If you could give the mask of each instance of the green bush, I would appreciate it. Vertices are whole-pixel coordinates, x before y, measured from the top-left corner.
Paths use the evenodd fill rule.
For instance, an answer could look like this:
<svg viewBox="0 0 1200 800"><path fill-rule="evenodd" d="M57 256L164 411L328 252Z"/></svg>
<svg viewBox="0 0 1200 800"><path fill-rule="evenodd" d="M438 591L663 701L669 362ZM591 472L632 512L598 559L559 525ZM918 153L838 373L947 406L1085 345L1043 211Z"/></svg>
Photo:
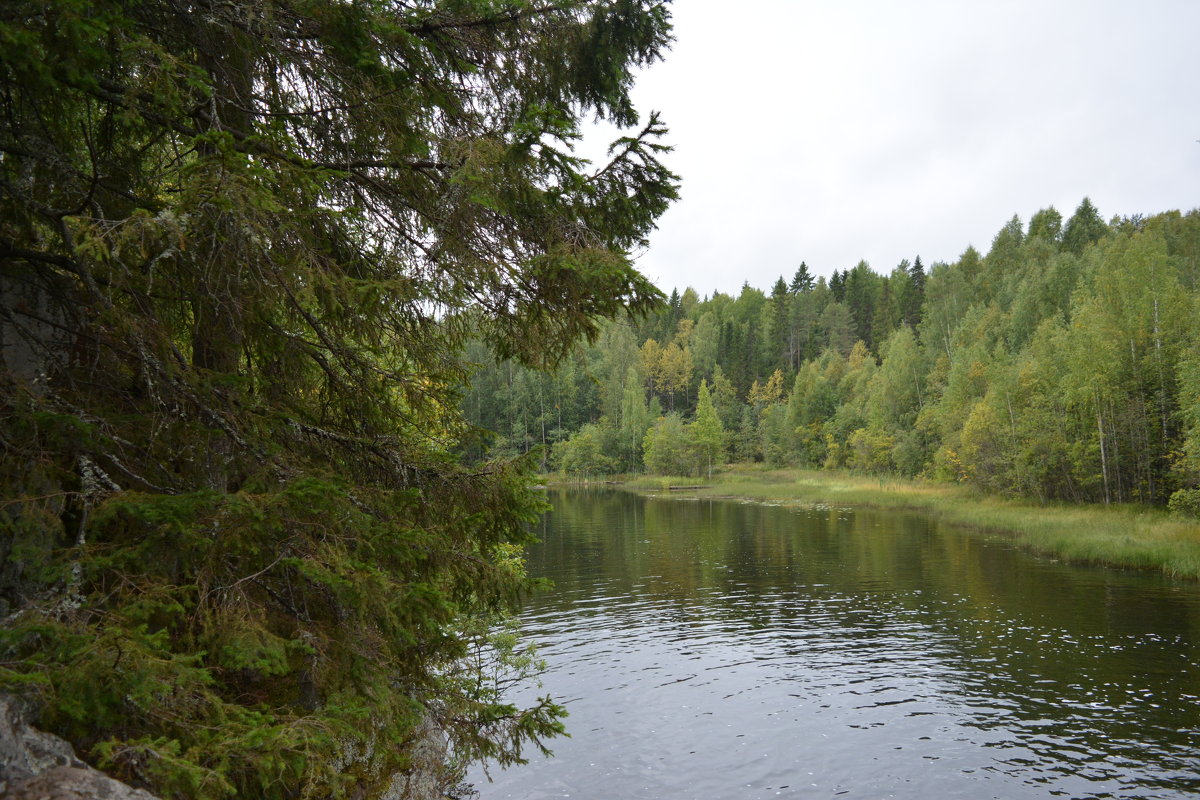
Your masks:
<svg viewBox="0 0 1200 800"><path fill-rule="evenodd" d="M1200 489L1181 489L1172 494L1169 500L1168 507L1171 512L1194 517L1200 517Z"/></svg>

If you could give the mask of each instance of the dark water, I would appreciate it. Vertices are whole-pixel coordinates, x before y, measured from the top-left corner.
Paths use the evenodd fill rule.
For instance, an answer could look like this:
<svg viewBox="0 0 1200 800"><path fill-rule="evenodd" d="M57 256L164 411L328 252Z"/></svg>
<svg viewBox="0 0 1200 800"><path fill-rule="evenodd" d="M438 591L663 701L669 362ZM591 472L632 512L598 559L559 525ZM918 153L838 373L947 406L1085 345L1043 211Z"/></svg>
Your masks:
<svg viewBox="0 0 1200 800"><path fill-rule="evenodd" d="M535 758L529 765L471 775L482 798L699 798L710 800L769 798L1171 798L1200 795L1200 586L1139 573L1068 566L1015 551L1002 540L967 535L918 516L832 509L800 511L727 502L644 499L621 493L551 492L554 509L543 521L542 544L530 551L529 569L557 586L529 603L524 627L550 665L542 689L568 704L570 738L553 741L554 759Z"/></svg>

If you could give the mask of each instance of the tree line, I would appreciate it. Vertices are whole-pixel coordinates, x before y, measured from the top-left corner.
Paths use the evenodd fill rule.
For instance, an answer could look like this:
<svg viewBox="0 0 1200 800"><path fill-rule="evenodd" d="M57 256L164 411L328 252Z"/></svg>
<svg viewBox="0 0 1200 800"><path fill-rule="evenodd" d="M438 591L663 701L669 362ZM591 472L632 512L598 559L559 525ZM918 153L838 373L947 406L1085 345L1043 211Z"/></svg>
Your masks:
<svg viewBox="0 0 1200 800"><path fill-rule="evenodd" d="M1054 207L1037 211L1026 225L1015 215L997 232L986 255L969 246L955 262L924 265L918 256L881 275L864 262L815 280L805 263L765 291L745 284L736 297L717 292L702 299L692 288L673 292L665 308L644 317L625 317L608 323L593 346L579 348L559 371L545 375L493 360L478 342L468 355L481 365L464 392L467 412L479 428L494 432L493 448L526 452L540 447L543 468L590 475L640 471L691 476L736 461L931 477L1041 501L1168 503L1186 510L1200 505L1200 212L1104 219L1087 198L1066 221Z"/></svg>

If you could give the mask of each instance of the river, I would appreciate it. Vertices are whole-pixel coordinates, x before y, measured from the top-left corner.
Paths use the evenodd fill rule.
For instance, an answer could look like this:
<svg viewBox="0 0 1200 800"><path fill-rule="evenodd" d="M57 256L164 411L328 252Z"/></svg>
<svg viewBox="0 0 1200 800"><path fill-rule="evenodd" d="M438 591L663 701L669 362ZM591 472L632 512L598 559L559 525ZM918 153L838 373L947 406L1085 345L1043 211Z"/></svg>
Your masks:
<svg viewBox="0 0 1200 800"><path fill-rule="evenodd" d="M508 769L471 772L481 800L512 798L755 800L759 798L1174 798L1200 795L1200 586L1151 574L1067 565L1018 551L1000 537L966 533L919 515L833 508L793 509L719 501L644 498L617 491L549 491L553 509L541 522L541 542L528 552L530 573L552 579L556 587L531 599L521 619L548 664L541 691L567 704L569 737L551 741L555 756Z"/></svg>

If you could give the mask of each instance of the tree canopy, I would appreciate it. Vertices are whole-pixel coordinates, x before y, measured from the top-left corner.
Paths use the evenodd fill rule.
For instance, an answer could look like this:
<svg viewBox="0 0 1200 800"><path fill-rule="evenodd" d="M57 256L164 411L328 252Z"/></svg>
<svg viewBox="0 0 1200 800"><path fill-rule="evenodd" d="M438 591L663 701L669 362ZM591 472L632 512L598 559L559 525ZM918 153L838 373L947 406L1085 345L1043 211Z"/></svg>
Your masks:
<svg viewBox="0 0 1200 800"><path fill-rule="evenodd" d="M433 716L461 758L519 759L522 745L559 731L561 709L547 700L526 711L509 706L465 659L477 640L475 616L509 606L528 585L515 554L540 506L521 459L461 466L455 456L475 434L459 410L465 336L482 334L495 351L530 365L554 364L607 315L654 308L662 298L628 258L676 194L677 179L661 162L665 129L655 114L640 118L629 97L634 70L658 59L671 40L668 8L651 0L419 0L415 2L52 0L8 3L0 10L0 209L1 483L4 688L37 696L43 724L71 739L85 757L127 780L176 797L377 795L409 764L414 729ZM583 119L593 115L631 129L596 166L574 154Z"/></svg>
<svg viewBox="0 0 1200 800"><path fill-rule="evenodd" d="M1026 225L1015 215L999 229L986 256L969 246L957 261L924 266L919 256L879 275L864 262L807 285L804 262L790 285L776 279L769 295L746 284L737 297L715 294L679 313L659 311L636 331L646 365L662 362L657 338L669 326L671 347L693 355L673 378L673 406L684 422L639 420L637 425L657 447L642 454L645 469L697 471L693 463L662 458L663 444L705 427L698 389L708 384L710 402L728 433L714 463L752 459L774 465L845 468L874 473L891 472L969 483L987 491L1048 501L1156 504L1191 514L1200 513L1200 489L1196 319L1200 300L1200 210L1103 220L1086 198L1065 225L1055 208L1040 209ZM611 411L582 401L558 414L590 423L597 443L617 424ZM576 361L606 372L606 353L585 349ZM647 399L640 380L625 388L634 407ZM637 468L610 446L606 455L623 470ZM496 416L480 401L480 424L493 428ZM520 450L530 444L508 435L505 444ZM662 395L662 381L652 376L647 388ZM569 425L555 436L570 437Z"/></svg>

